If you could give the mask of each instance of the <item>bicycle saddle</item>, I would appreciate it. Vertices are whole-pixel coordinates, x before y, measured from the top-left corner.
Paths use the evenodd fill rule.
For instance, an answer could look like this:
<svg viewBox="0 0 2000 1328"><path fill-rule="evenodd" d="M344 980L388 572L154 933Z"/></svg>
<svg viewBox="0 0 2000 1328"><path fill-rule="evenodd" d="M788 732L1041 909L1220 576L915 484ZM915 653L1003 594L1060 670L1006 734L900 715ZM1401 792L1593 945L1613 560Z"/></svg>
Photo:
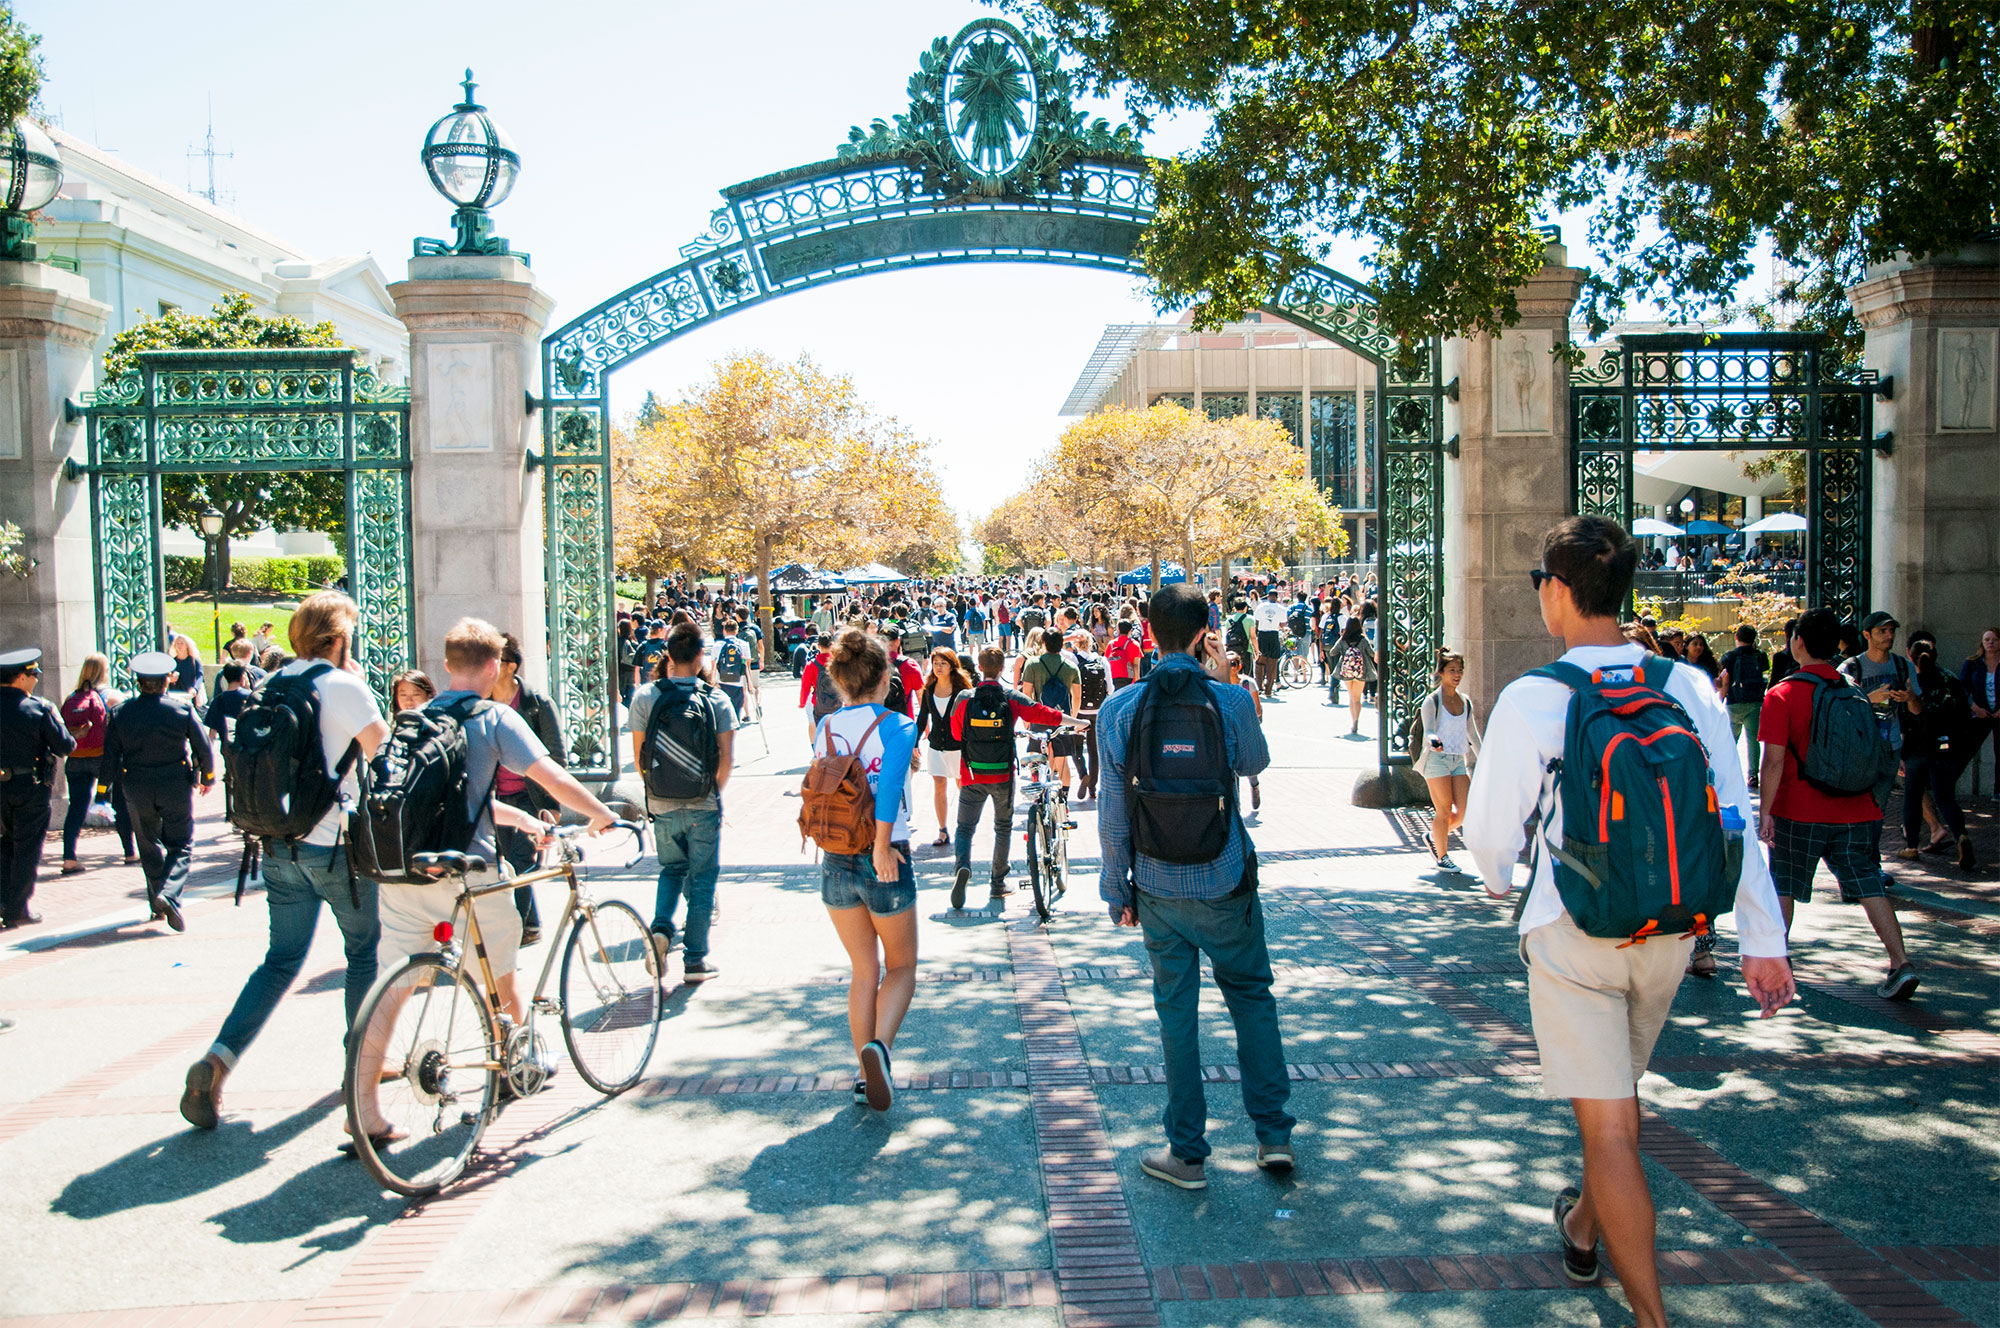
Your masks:
<svg viewBox="0 0 2000 1328"><path fill-rule="evenodd" d="M420 870L441 869L448 873L466 875L489 871L489 864L482 856L453 851L413 854L410 860L411 866Z"/></svg>

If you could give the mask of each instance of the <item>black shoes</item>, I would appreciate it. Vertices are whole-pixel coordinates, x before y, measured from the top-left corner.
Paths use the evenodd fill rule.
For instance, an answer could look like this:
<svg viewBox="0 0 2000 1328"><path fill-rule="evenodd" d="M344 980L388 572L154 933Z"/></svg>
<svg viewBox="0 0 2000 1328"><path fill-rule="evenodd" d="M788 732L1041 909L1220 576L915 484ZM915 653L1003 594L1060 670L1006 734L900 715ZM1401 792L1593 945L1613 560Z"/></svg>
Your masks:
<svg viewBox="0 0 2000 1328"><path fill-rule="evenodd" d="M38 924L43 921L42 916L31 911L26 911L16 917L0 920L0 931Z"/></svg>
<svg viewBox="0 0 2000 1328"><path fill-rule="evenodd" d="M1572 1283L1583 1284L1595 1282L1599 1275L1599 1259L1595 1243L1587 1249L1578 1247L1571 1243L1566 1227L1566 1219L1581 1197L1580 1191L1572 1187L1563 1190L1555 1201L1553 1216L1558 1232L1565 1275Z"/></svg>
<svg viewBox="0 0 2000 1328"><path fill-rule="evenodd" d="M950 908L954 911L959 911L964 908L967 889L970 877L970 868L960 867L956 872L950 896Z"/></svg>
<svg viewBox="0 0 2000 1328"><path fill-rule="evenodd" d="M171 929L176 932L185 932L185 921L181 910L177 902L163 895L155 896L149 901L151 909L151 920L165 920Z"/></svg>

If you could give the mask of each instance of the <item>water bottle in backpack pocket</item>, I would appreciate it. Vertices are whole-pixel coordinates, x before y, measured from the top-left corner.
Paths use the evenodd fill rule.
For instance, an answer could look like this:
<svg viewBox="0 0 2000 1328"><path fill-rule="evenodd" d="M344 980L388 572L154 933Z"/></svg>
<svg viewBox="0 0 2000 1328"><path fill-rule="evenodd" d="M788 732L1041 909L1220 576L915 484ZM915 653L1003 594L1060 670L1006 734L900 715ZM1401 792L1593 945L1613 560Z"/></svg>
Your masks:
<svg viewBox="0 0 2000 1328"><path fill-rule="evenodd" d="M1673 665L1650 654L1641 664L1588 671L1562 661L1531 672L1572 688L1563 755L1548 766L1563 813L1560 845L1550 838L1546 808L1536 847L1550 855L1553 877L1566 911L1585 934L1640 943L1655 935L1701 934L1733 906L1743 853L1742 835L1727 836L1707 753L1686 710L1665 691Z"/></svg>
<svg viewBox="0 0 2000 1328"><path fill-rule="evenodd" d="M468 850L477 826L468 797L469 755L464 723L492 703L468 696L446 706L398 713L390 734L364 768L362 795L348 822L349 857L356 874L383 883L429 883L437 878L410 865L415 854ZM490 784L480 806L492 798Z"/></svg>

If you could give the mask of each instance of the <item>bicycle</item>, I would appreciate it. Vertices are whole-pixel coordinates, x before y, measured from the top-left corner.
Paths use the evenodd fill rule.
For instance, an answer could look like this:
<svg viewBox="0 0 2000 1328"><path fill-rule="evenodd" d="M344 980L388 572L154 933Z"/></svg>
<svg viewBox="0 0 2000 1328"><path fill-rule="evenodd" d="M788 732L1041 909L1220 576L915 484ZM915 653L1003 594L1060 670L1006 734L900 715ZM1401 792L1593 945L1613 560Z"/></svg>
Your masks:
<svg viewBox="0 0 2000 1328"><path fill-rule="evenodd" d="M1067 888L1067 833L1077 826L1068 814L1066 789L1054 778L1046 748L1046 738L1040 735L1030 738L1030 749L1020 760L1027 814L1024 838L1032 905L1039 922L1045 925ZM1066 724L1054 732L1080 732L1082 727Z"/></svg>
<svg viewBox="0 0 2000 1328"><path fill-rule="evenodd" d="M558 827L548 836L555 865L476 887L468 879L490 870L483 857L453 852L413 855L412 865L457 879L460 889L451 919L434 930L440 950L413 956L370 993L351 1031L343 1095L355 1153L378 1184L407 1197L434 1193L460 1175L503 1102L539 1093L555 1070L535 1021L543 1012L557 1015L570 1058L586 1084L608 1096L627 1090L641 1078L657 1041L664 960L639 913L621 901L594 901L576 873L581 854L574 842L588 827ZM500 1008L474 901L481 897L555 879L568 882L569 901L528 1006L527 1021L519 1026ZM377 1079L377 1109L392 1129L374 1136L365 1133L356 1087L367 1075ZM461 914L481 983L467 969L456 923ZM627 867L645 853L642 826L621 820L613 827L631 832L639 849ZM545 996L558 951L564 956L557 993Z"/></svg>
<svg viewBox="0 0 2000 1328"><path fill-rule="evenodd" d="M1281 687L1301 688L1311 686L1311 664L1304 642L1288 634L1284 637L1279 679Z"/></svg>

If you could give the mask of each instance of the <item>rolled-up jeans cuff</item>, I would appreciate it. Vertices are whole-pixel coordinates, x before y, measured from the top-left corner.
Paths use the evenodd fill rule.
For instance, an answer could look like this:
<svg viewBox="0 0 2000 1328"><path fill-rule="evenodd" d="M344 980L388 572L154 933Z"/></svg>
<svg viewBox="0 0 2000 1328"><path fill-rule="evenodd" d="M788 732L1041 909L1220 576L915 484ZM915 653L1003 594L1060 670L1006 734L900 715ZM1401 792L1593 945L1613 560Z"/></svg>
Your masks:
<svg viewBox="0 0 2000 1328"><path fill-rule="evenodd" d="M237 1058L236 1053L220 1042L215 1042L208 1050L207 1054L213 1056L220 1061L226 1071L233 1071Z"/></svg>

